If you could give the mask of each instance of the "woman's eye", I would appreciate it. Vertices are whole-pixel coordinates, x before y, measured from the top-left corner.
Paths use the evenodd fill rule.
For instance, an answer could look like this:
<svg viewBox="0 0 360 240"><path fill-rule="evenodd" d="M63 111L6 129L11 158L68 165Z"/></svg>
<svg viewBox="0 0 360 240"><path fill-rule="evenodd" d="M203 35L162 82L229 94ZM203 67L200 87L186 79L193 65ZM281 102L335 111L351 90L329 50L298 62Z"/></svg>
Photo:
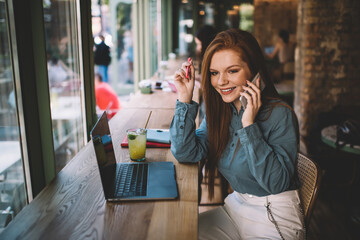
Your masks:
<svg viewBox="0 0 360 240"><path fill-rule="evenodd" d="M211 77L212 76L215 76L219 73L217 72L210 72Z"/></svg>
<svg viewBox="0 0 360 240"><path fill-rule="evenodd" d="M233 69L233 70L228 71L231 73L237 73L239 71L237 69Z"/></svg>

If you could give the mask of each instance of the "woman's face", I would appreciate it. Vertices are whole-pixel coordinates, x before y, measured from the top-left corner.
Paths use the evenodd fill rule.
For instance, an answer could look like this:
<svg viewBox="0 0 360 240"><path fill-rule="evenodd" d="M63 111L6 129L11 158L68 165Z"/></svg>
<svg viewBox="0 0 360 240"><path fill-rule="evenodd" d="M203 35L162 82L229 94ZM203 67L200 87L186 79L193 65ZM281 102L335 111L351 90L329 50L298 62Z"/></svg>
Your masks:
<svg viewBox="0 0 360 240"><path fill-rule="evenodd" d="M240 56L240 54L233 50L229 49L225 50L221 50L215 53L211 59L210 68L211 84L221 96L224 102L229 103L233 102L238 110L242 106L239 100L240 92L244 91L243 86L247 85L246 80L249 80L251 76L250 70L247 64Z"/></svg>

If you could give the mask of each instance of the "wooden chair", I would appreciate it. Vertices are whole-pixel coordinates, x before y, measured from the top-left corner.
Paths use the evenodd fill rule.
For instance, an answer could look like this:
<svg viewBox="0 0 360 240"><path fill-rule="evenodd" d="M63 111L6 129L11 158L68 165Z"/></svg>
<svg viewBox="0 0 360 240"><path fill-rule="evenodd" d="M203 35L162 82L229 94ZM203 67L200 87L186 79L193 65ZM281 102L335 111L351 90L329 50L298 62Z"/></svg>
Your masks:
<svg viewBox="0 0 360 240"><path fill-rule="evenodd" d="M308 228L314 204L317 198L318 193L321 180L321 171L319 166L313 161L300 153L298 155L296 170L297 170L298 178L300 183L299 192L301 203L304 213L305 220L305 224L306 228Z"/></svg>
<svg viewBox="0 0 360 240"><path fill-rule="evenodd" d="M299 191L300 199L303 211L304 211L305 227L308 228L314 204L317 198L318 193L321 180L321 170L317 163L316 163L299 152L298 156L296 168L297 173L300 184ZM217 201L209 203L205 203L199 202L199 205L200 206L217 206L225 204L223 201L226 196L226 195L230 193L229 186L227 182L223 182L221 178L220 181L222 198L221 199L222 201ZM201 184L202 178L202 170L199 173ZM201 197L201 192L198 198L200 202ZM198 188L201 188L200 184ZM204 168L200 168L201 170Z"/></svg>

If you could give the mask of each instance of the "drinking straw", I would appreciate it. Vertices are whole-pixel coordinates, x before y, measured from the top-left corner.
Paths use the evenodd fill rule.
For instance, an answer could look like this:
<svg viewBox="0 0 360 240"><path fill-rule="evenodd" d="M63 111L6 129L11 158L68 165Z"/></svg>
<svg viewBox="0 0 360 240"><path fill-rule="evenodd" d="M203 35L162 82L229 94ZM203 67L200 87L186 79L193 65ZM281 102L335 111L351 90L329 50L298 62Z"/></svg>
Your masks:
<svg viewBox="0 0 360 240"><path fill-rule="evenodd" d="M151 110L148 117L144 128L146 129L151 115L152 113L152 112Z"/></svg>

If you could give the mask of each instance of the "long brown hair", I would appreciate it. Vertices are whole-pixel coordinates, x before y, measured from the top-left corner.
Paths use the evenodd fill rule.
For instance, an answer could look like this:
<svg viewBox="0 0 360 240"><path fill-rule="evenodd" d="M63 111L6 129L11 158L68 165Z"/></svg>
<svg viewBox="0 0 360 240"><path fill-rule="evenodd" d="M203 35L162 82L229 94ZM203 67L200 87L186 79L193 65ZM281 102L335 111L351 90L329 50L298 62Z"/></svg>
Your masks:
<svg viewBox="0 0 360 240"><path fill-rule="evenodd" d="M205 161L205 172L208 177L208 185L209 197L212 198L214 194L214 180L218 162L229 140L229 126L232 114L230 103L225 103L219 93L211 86L210 74L209 70L212 58L215 52L228 49L238 52L243 61L245 61L249 67L253 78L258 71L266 85L262 93L261 98L263 106L268 104L271 99L280 99L279 95L270 79L266 69L264 57L256 39L248 32L237 29L230 29L219 33L207 48L202 63L202 85L206 110L206 117L209 145L209 150L207 158Z"/></svg>

